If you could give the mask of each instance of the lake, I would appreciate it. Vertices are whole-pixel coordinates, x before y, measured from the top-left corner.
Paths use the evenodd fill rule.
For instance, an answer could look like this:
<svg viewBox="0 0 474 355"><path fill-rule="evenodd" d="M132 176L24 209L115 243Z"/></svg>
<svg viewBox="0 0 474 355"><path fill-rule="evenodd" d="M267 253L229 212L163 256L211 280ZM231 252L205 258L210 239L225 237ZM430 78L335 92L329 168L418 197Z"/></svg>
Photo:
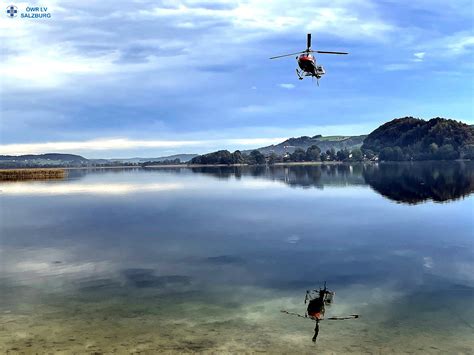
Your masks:
<svg viewBox="0 0 474 355"><path fill-rule="evenodd" d="M0 183L0 352L53 353L257 352L286 353L474 353L474 164L469 162L433 163L399 163L401 164L199 168L72 170L66 180ZM305 314L305 290L318 288L325 283L336 293L333 305L326 309L326 317L359 314L360 319L322 322L317 344L311 342L315 322L279 312L283 310Z"/></svg>

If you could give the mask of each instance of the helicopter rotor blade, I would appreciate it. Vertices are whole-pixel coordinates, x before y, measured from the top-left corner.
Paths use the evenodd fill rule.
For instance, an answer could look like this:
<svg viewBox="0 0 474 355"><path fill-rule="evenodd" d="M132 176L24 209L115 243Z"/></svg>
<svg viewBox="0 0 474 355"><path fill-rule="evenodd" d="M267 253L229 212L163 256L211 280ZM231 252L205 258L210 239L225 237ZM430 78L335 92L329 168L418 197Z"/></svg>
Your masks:
<svg viewBox="0 0 474 355"><path fill-rule="evenodd" d="M308 33L307 36L307 49L309 50L311 47L311 33Z"/></svg>
<svg viewBox="0 0 474 355"><path fill-rule="evenodd" d="M311 51L313 52L321 54L333 54L346 55L350 53L346 52L342 52L328 51L327 51Z"/></svg>
<svg viewBox="0 0 474 355"><path fill-rule="evenodd" d="M290 56L298 54L304 53L307 51L302 51L298 52L289 54L282 55L271 57L270 58L270 59L274 59Z"/></svg>

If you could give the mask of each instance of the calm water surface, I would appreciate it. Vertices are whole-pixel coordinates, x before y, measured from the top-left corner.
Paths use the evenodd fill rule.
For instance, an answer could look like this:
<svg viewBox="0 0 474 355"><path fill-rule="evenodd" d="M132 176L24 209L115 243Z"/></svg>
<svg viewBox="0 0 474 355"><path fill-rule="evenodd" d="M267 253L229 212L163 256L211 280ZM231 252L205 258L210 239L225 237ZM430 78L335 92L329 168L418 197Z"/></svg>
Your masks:
<svg viewBox="0 0 474 355"><path fill-rule="evenodd" d="M211 352L388 353L474 353L474 197L474 165L470 163L397 164L256 168L231 168L73 171L65 181L0 183L0 353L96 353ZM317 344L311 342L313 322L284 314L280 310L304 313L304 291L320 286L325 280L336 293L335 303L327 309L326 316L359 313L360 320L323 321Z"/></svg>

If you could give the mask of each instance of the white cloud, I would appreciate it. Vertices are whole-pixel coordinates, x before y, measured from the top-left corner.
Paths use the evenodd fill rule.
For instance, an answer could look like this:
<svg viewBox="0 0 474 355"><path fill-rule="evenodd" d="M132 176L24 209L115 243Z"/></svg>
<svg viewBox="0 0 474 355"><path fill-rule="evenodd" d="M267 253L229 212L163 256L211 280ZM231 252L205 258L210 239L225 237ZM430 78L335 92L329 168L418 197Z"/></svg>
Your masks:
<svg viewBox="0 0 474 355"><path fill-rule="evenodd" d="M155 140L131 140L124 138L118 138L114 139L101 139L85 141L58 142L15 144L0 145L0 154L8 155L27 154L54 152L69 152L89 150L97 150L101 151L114 150L120 150L131 149L140 147L145 148L164 148L189 146L198 145L202 142L198 141L177 141Z"/></svg>
<svg viewBox="0 0 474 355"><path fill-rule="evenodd" d="M53 46L48 48L42 47L42 51L35 49L30 51L8 59L0 68L0 74L6 84L19 86L49 88L59 86L66 83L66 79L72 79L74 75L102 75L110 73L114 67L113 63L119 56L117 52L111 53L96 57L89 57L78 54L72 50L68 50L59 46Z"/></svg>
<svg viewBox="0 0 474 355"><path fill-rule="evenodd" d="M415 52L414 54L413 52L413 57L410 61L403 63L392 63L384 65L383 68L386 71L401 71L410 70L416 68L416 65L412 63L417 62L415 63L423 62L426 52Z"/></svg>
<svg viewBox="0 0 474 355"><path fill-rule="evenodd" d="M228 139L206 140L134 140L126 138L104 139L100 139L85 141L71 141L38 143L10 144L0 145L0 154L5 155L38 154L51 152L76 153L95 151L103 151L104 153L108 151L121 151L144 148L171 148L194 147L206 146L207 147L225 147L229 145L236 146L252 146L272 144L280 142L285 139L278 137L276 138L240 138Z"/></svg>
<svg viewBox="0 0 474 355"><path fill-rule="evenodd" d="M430 256L426 257L423 257L423 266L428 269L432 269L434 264L432 257L428 257Z"/></svg>
<svg viewBox="0 0 474 355"><path fill-rule="evenodd" d="M220 140L218 141L227 144L243 145L250 146L263 145L279 143L286 139L287 138L278 137L274 137L276 138L240 138L234 139Z"/></svg>
<svg viewBox="0 0 474 355"><path fill-rule="evenodd" d="M183 0L156 7L152 9L138 11L143 16L149 16L173 18L180 19L179 26L185 24L189 27L197 26L204 21L225 21L238 29L267 31L272 32L292 31L297 29L299 33L302 28L331 34L343 37L353 38L357 36L380 37L393 29L391 25L381 19L371 1L367 0L361 0L355 3L345 0L335 0L330 4L324 1L304 0L298 2L298 7L291 2L283 0L276 0L271 2L256 0L232 1L221 2L227 6L212 8L206 8L193 1L187 1Z"/></svg>
<svg viewBox="0 0 474 355"><path fill-rule="evenodd" d="M426 53L424 52L418 52L413 54L415 58L414 57L413 61L418 62L422 62L424 59Z"/></svg>
<svg viewBox="0 0 474 355"><path fill-rule="evenodd" d="M243 113L254 114L258 113L262 113L269 112L274 110L274 107L266 105L248 105L246 106L240 107L238 110Z"/></svg>
<svg viewBox="0 0 474 355"><path fill-rule="evenodd" d="M428 52L429 53L436 53L436 57L433 57L433 59L449 59L469 53L471 53L474 48L474 37L471 32L467 31L462 31L453 33L427 41L424 45L420 47L423 51L422 53Z"/></svg>
<svg viewBox="0 0 474 355"><path fill-rule="evenodd" d="M294 234L292 234L292 235L286 238L286 242L291 243L289 244L294 244L298 243L301 239L298 235Z"/></svg>
<svg viewBox="0 0 474 355"><path fill-rule="evenodd" d="M468 36L460 36L454 40L450 43L447 44L448 49L452 51L455 54L460 54L465 52L469 49L473 47L474 47L474 36L470 35L466 35Z"/></svg>
<svg viewBox="0 0 474 355"><path fill-rule="evenodd" d="M170 69L182 63L176 58L183 54L176 49L184 46L183 42L175 39L162 40L156 39L151 40L144 36L137 38L124 36L114 27L99 25L101 21L91 22L86 20L92 16L82 9L72 6L60 7L50 0L47 5L51 11L53 18L39 21L16 19L10 19L5 16L0 16L0 37L2 56L2 65L0 69L0 75L2 79L2 89L9 93L18 88L35 89L47 89L81 83L81 88L86 84L96 83L99 76L111 79L117 79L128 73L147 72L161 68ZM150 53L143 56L142 61L130 62L120 61L127 50L134 53L134 46L150 49ZM173 59L167 58L158 59L156 55L157 49L170 52ZM20 10L27 7L27 3L15 3ZM97 21L100 17L100 10L94 15ZM123 22L123 28L130 24ZM97 3L91 6L98 7Z"/></svg>
<svg viewBox="0 0 474 355"><path fill-rule="evenodd" d="M290 83L282 83L277 85L280 87L286 89L291 89L295 88L295 85Z"/></svg>
<svg viewBox="0 0 474 355"><path fill-rule="evenodd" d="M384 66L383 65L384 70L389 71L401 71L408 70L412 68L412 64L406 63L394 63L392 64L388 64Z"/></svg>

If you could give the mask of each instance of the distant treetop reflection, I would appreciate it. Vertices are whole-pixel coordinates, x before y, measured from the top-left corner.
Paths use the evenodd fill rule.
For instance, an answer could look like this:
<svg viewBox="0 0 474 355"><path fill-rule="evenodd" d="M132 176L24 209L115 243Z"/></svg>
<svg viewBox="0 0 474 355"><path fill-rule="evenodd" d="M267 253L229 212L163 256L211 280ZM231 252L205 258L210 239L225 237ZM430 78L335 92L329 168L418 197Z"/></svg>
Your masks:
<svg viewBox="0 0 474 355"><path fill-rule="evenodd" d="M363 165L337 165L321 165L287 166L240 166L192 168L193 172L213 175L218 178L227 179L231 177L239 178L243 176L250 176L262 178L274 181L280 181L290 186L308 188L312 187L321 188L325 186L338 185L364 185L362 173Z"/></svg>
<svg viewBox="0 0 474 355"><path fill-rule="evenodd" d="M224 180L233 177L239 179L243 176L251 176L276 181L280 181L292 187L315 188L322 188L329 186L370 185L372 189L387 198L402 203L415 204L430 200L441 202L458 199L470 194L474 191L474 164L470 162L416 162L412 163L385 163L365 165L359 164L292 166L284 166L214 167L192 168L192 172L208 174Z"/></svg>
<svg viewBox="0 0 474 355"><path fill-rule="evenodd" d="M417 163L383 164L372 166L366 166L363 173L365 181L376 191L382 195L394 201L412 204L416 204L424 201L431 200L438 202L443 202L458 199L468 195L474 191L474 168L472 163L452 162L428 163L417 162Z"/></svg>

